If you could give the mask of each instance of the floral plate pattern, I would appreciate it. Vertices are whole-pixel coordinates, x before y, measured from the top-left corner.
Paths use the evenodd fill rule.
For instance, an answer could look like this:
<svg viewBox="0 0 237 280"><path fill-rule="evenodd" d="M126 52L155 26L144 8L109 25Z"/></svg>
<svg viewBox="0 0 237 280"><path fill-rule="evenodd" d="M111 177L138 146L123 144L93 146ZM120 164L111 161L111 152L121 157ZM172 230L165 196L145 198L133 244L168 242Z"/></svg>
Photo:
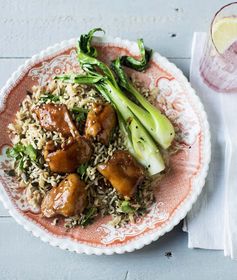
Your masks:
<svg viewBox="0 0 237 280"><path fill-rule="evenodd" d="M66 72L78 71L75 46L77 39L72 39L53 46L32 57L13 74L1 91L0 98L0 199L16 221L42 240L60 248L87 254L108 254L130 252L150 243L172 229L188 212L200 193L204 184L210 159L210 140L209 127L204 109L199 99L180 70L157 53L154 53L149 68L144 72L140 73L130 70L129 74L148 88L152 89L158 107L168 116L175 126L176 136L175 140L170 151L169 172L160 180L155 180L153 184L156 200L147 215L141 218L134 224L128 224L124 227L117 229L108 224L110 217L99 218L95 222L84 229L80 228L65 229L61 223L56 226L52 224L52 220L46 219L41 216L38 209L34 209L27 203L25 189L20 187L16 181L4 172L8 167L9 163L5 153L10 141L7 131L8 124L13 121L14 116L27 92L35 84L43 85L54 76ZM100 54L99 58L108 63L119 55L130 55L137 56L139 52L136 43L116 38L103 38L97 37L93 42Z"/></svg>

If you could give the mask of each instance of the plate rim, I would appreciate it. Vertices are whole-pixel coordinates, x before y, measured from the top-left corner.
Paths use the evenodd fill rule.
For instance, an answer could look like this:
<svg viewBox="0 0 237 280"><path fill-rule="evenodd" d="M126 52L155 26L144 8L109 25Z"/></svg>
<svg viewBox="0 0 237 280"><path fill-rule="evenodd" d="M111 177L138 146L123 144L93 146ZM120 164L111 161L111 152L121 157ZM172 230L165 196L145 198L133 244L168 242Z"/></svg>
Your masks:
<svg viewBox="0 0 237 280"><path fill-rule="evenodd" d="M29 221L16 210L4 189L0 182L0 200L11 216L15 219L17 223L23 226L25 230L31 232L34 236L39 237L42 241L65 250L74 251L80 253L100 255L104 254L109 255L116 253L120 254L133 251L141 248L157 240L166 233L172 230L186 215L200 194L205 183L211 157L211 146L209 125L204 107L200 99L183 73L177 66L169 61L158 53L154 51L153 56L153 60L158 63L162 60L162 66L165 66L177 79L185 84L185 88L190 93L203 122L203 130L202 132L204 136L203 153L205 160L198 180L193 182L194 187L192 193L187 196L180 204L171 218L168 223L158 230L153 231L126 244L114 247L94 247L64 238L56 237L41 228L37 225ZM74 38L69 40L65 40L61 42L49 47L28 59L14 72L12 74L0 91L0 111L4 110L6 100L8 96L7 92L11 90L11 88L17 81L24 71L26 71L31 65L41 61L46 57L74 46L78 39ZM135 54L139 54L137 43L132 41L122 39L118 37L115 38L103 36L105 37L96 37L92 40L96 43L106 43L116 45L120 45L127 48Z"/></svg>

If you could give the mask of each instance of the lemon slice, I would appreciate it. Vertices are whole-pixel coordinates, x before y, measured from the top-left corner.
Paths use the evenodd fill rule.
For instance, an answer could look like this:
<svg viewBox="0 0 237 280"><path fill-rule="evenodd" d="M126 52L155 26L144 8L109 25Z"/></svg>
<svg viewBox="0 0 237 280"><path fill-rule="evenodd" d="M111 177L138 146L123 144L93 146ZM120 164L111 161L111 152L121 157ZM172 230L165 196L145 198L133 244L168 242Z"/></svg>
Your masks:
<svg viewBox="0 0 237 280"><path fill-rule="evenodd" d="M235 17L227 17L219 20L214 23L212 27L212 35L213 41L217 49L220 53L224 53L237 39L237 18Z"/></svg>

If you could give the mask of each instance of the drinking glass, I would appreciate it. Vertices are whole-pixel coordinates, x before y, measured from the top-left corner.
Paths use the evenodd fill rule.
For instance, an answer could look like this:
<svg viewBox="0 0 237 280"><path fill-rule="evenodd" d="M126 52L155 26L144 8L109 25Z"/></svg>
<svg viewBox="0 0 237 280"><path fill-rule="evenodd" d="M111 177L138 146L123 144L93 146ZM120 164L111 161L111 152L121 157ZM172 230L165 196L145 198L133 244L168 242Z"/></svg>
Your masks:
<svg viewBox="0 0 237 280"><path fill-rule="evenodd" d="M234 21L237 19L237 2L233 2L221 8L215 15L212 21L209 32L207 35L206 44L204 48L202 57L200 61L200 72L203 79L205 83L216 91L222 92L229 93L237 92L237 37L233 40L229 46L227 45L225 50L220 52L217 45L213 40L214 30L216 31L216 28L220 20L227 22ZM231 29L230 25L226 24L226 30L225 28L222 30L223 34L223 40L225 40L226 36L228 37L227 33L229 32L228 25ZM234 25L234 29L237 28L237 25ZM227 41L223 41L224 45Z"/></svg>

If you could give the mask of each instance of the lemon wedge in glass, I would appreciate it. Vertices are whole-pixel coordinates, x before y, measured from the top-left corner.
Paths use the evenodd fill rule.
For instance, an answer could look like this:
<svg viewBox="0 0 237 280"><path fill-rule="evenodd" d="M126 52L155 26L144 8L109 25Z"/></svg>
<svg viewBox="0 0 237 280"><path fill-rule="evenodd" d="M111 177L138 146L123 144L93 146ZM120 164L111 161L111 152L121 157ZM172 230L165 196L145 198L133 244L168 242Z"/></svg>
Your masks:
<svg viewBox="0 0 237 280"><path fill-rule="evenodd" d="M212 35L213 41L217 49L220 53L224 53L237 39L237 17L226 17L221 19L220 19L213 23L212 28Z"/></svg>

